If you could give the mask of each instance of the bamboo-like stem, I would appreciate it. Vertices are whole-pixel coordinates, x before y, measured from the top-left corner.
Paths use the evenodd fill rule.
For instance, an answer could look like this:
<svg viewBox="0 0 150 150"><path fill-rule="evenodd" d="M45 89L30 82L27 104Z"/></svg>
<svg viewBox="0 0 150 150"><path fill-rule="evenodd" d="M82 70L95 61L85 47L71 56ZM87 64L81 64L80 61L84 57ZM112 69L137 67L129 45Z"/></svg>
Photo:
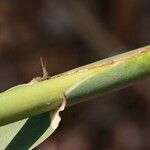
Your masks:
<svg viewBox="0 0 150 150"><path fill-rule="evenodd" d="M51 77L50 79L35 83L26 84L15 87L4 92L0 93L0 125L2 125L35 115L48 111L55 109L61 104L62 100L63 94L65 94L67 98L67 104L68 106L79 102L84 101L88 98L95 96L101 95L124 87L129 85L137 81L145 78L150 77L150 45L145 47L141 48L119 55L81 67L58 75Z"/></svg>

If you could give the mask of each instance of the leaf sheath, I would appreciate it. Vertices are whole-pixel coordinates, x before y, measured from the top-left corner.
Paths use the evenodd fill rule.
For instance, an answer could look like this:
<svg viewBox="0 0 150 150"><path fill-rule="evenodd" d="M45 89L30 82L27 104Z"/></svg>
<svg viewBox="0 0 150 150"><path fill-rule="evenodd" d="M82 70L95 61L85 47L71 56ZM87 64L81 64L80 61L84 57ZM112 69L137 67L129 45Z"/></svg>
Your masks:
<svg viewBox="0 0 150 150"><path fill-rule="evenodd" d="M68 106L79 102L84 101L88 98L104 94L127 86L139 80L150 77L150 45L145 47L141 48L119 55L81 67L58 75L54 76L47 80L32 84L27 84L15 87L11 89L4 92L0 93L0 125L2 125L16 121L22 119L46 112L55 109L60 106L63 94L66 94L67 100L67 104Z"/></svg>

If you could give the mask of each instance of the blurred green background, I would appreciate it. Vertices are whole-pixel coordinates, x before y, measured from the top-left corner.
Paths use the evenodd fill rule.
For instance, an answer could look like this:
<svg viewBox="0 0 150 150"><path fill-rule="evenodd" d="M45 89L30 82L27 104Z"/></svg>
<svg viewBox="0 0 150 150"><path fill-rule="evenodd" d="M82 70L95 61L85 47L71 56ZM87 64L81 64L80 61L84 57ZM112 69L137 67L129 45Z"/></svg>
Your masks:
<svg viewBox="0 0 150 150"><path fill-rule="evenodd" d="M76 67L96 61L107 57L150 44L150 0L71 0L29 0L0 0L0 90L3 91L15 85L29 82L33 77L42 76L42 70L40 62L40 55L46 62L48 71L51 76L71 69ZM63 119L59 127L54 134L35 150L150 150L150 144L150 80L145 80L125 89L103 96L93 99L90 101L68 108L61 114Z"/></svg>

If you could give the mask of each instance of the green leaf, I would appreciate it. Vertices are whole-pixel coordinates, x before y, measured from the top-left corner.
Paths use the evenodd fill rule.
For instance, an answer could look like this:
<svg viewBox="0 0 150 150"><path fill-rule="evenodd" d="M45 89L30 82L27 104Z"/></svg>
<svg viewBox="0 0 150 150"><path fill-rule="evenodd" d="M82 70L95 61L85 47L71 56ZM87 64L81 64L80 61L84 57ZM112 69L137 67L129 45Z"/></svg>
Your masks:
<svg viewBox="0 0 150 150"><path fill-rule="evenodd" d="M26 84L20 85L4 92L0 93L0 146L0 150L26 150L31 149L35 147L52 134L55 129L49 115L48 111L53 112L52 110L60 110L56 109L61 105L63 96L65 94L67 101L67 106L69 106L86 100L91 97L100 95L128 86L142 79L150 77L150 45L142 48L126 53L119 55L78 68L52 77L48 80L32 84ZM11 123L15 121L19 122ZM56 119L52 117L54 120Z"/></svg>
<svg viewBox="0 0 150 150"><path fill-rule="evenodd" d="M51 126L51 121L49 115L49 113L45 113L33 117L29 119L26 119L13 123L0 127L0 150L25 150L32 149L38 145L42 142L52 134L54 130L53 129Z"/></svg>
<svg viewBox="0 0 150 150"><path fill-rule="evenodd" d="M55 131L58 126L61 119L59 115L59 112L64 110L64 109L66 105L66 99L67 98L63 97L62 105L57 109L49 113L45 113L26 119L16 122L0 127L0 141L1 147L0 145L0 150L30 150L34 148L41 143L47 138Z"/></svg>

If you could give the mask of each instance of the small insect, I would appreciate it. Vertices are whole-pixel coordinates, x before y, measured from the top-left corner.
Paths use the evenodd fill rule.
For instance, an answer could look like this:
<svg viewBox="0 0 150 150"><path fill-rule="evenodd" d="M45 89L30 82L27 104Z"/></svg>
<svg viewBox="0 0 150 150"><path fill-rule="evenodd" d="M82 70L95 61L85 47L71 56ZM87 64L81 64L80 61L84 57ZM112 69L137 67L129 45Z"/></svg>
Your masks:
<svg viewBox="0 0 150 150"><path fill-rule="evenodd" d="M30 83L34 83L46 80L50 78L51 77L47 74L49 74L47 70L46 69L46 62L43 62L43 60L41 56L40 59L42 70L43 76L41 77L37 77L32 79Z"/></svg>

